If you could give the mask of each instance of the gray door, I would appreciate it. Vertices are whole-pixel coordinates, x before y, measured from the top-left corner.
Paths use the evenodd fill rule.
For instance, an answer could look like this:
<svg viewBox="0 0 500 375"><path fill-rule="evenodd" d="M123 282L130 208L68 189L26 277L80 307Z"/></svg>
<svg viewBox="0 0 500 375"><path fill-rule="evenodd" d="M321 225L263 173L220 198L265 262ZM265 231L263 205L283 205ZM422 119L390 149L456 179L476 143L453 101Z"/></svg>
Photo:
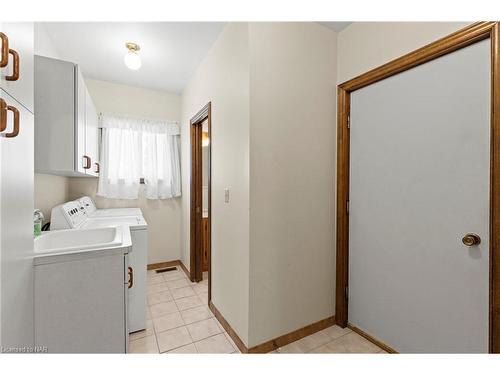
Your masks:
<svg viewBox="0 0 500 375"><path fill-rule="evenodd" d="M351 96L350 165L349 310L349 322L401 352L488 352L490 133L490 40L485 40L354 92ZM466 233L477 233L481 238L481 245L468 247L461 242Z"/></svg>

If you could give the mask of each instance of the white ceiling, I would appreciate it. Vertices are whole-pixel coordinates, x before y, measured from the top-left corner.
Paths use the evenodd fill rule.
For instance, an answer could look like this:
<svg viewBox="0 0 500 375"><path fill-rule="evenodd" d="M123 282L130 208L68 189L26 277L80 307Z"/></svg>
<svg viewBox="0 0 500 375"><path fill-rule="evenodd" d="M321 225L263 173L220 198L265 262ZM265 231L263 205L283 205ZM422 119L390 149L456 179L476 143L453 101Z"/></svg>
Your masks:
<svg viewBox="0 0 500 375"><path fill-rule="evenodd" d="M78 23L47 23L43 24L58 53L62 59L79 64L85 77L178 93L183 89L223 28L225 23L204 22L163 22L159 23L147 22L122 23L118 22L80 22ZM125 42L139 43L141 49L142 67L137 71L130 70L124 65L123 58L126 52Z"/></svg>
<svg viewBox="0 0 500 375"><path fill-rule="evenodd" d="M321 24L336 31L337 32L339 32L351 24L353 22L318 22Z"/></svg>

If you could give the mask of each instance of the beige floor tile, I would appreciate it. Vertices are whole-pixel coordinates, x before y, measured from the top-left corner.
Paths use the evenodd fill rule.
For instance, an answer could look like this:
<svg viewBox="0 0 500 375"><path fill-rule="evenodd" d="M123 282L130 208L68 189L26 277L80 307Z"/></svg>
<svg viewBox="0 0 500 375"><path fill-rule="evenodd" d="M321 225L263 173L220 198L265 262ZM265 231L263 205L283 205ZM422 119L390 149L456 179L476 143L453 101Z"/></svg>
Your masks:
<svg viewBox="0 0 500 375"><path fill-rule="evenodd" d="M306 353L314 349L319 347L332 341L332 339L325 332L319 331L287 345L278 349L279 353Z"/></svg>
<svg viewBox="0 0 500 375"><path fill-rule="evenodd" d="M162 275L150 275L152 276L148 276L148 285L151 285L161 283L165 281Z"/></svg>
<svg viewBox="0 0 500 375"><path fill-rule="evenodd" d="M148 285L148 293L156 293L168 290L168 287L166 282L162 282L156 284Z"/></svg>
<svg viewBox="0 0 500 375"><path fill-rule="evenodd" d="M180 311L186 310L194 307L201 306L204 304L201 299L197 296L193 296L180 299L175 300L175 304L176 303L179 310Z"/></svg>
<svg viewBox="0 0 500 375"><path fill-rule="evenodd" d="M188 286L186 287L179 288L173 289L172 288L171 293L174 299L178 299L192 296L196 295L192 287Z"/></svg>
<svg viewBox="0 0 500 375"><path fill-rule="evenodd" d="M193 342L188 331L185 326L176 328L162 332L157 334L157 338L160 352L164 352L184 346Z"/></svg>
<svg viewBox="0 0 500 375"><path fill-rule="evenodd" d="M217 324L223 333L224 331L225 333L225 329L222 325L217 319L216 317L215 320Z"/></svg>
<svg viewBox="0 0 500 375"><path fill-rule="evenodd" d="M224 334L226 338L230 343L232 345L236 352L240 353L240 350L239 349L227 332L226 333L223 329Z"/></svg>
<svg viewBox="0 0 500 375"><path fill-rule="evenodd" d="M208 305L208 293L201 293L198 295L202 301L205 305Z"/></svg>
<svg viewBox="0 0 500 375"><path fill-rule="evenodd" d="M207 284L203 284L197 283L193 286L193 290L194 290L196 294L208 293L208 286Z"/></svg>
<svg viewBox="0 0 500 375"><path fill-rule="evenodd" d="M190 344L174 349L163 354L189 354L198 353L196 348L194 344Z"/></svg>
<svg viewBox="0 0 500 375"><path fill-rule="evenodd" d="M185 325L185 324L179 312L173 312L153 319L154 328L156 333L162 332L171 329L179 327Z"/></svg>
<svg viewBox="0 0 500 375"><path fill-rule="evenodd" d="M184 278L182 279L180 279L171 281L167 281L166 283L169 289L173 289L185 287L190 286L191 282L188 279Z"/></svg>
<svg viewBox="0 0 500 375"><path fill-rule="evenodd" d="M212 336L197 342L195 342L195 346L199 353L232 353L236 350L232 346L227 339L224 334L217 334L219 335Z"/></svg>
<svg viewBox="0 0 500 375"><path fill-rule="evenodd" d="M323 332L325 333L333 340L338 338L348 333L353 332L348 328L341 328L341 327L337 325L333 325L333 326L327 328L319 332Z"/></svg>
<svg viewBox="0 0 500 375"><path fill-rule="evenodd" d="M186 277L183 271L179 271L173 271L164 273L163 276L164 280L167 281L171 281L181 279L185 279Z"/></svg>
<svg viewBox="0 0 500 375"><path fill-rule="evenodd" d="M213 317L213 315L207 306L200 306L190 309L181 311L181 315L185 323L185 324L189 324L203 320L209 319L209 318Z"/></svg>
<svg viewBox="0 0 500 375"><path fill-rule="evenodd" d="M129 353L152 353L157 354L159 352L155 335L151 335L146 337L131 341L129 344Z"/></svg>
<svg viewBox="0 0 500 375"><path fill-rule="evenodd" d="M351 332L327 344L313 350L312 352L317 353L376 353L380 351L380 348L357 334L353 332Z"/></svg>
<svg viewBox="0 0 500 375"><path fill-rule="evenodd" d="M129 334L129 339L130 341L142 338L149 336L154 335L154 333L153 324L151 320L147 320L146 323L146 328L147 329L136 332Z"/></svg>
<svg viewBox="0 0 500 375"><path fill-rule="evenodd" d="M178 311L177 304L173 301L169 302L166 302L153 305L150 306L151 318L156 318L162 315L175 312Z"/></svg>
<svg viewBox="0 0 500 375"><path fill-rule="evenodd" d="M187 328L192 338L195 342L217 334L222 332L216 322L215 318L211 318L205 320L190 324L186 325Z"/></svg>
<svg viewBox="0 0 500 375"><path fill-rule="evenodd" d="M170 291L166 290L161 292L156 293L152 293L148 294L147 299L148 297L148 304L151 305L160 303L164 302L168 302L173 300L173 297Z"/></svg>

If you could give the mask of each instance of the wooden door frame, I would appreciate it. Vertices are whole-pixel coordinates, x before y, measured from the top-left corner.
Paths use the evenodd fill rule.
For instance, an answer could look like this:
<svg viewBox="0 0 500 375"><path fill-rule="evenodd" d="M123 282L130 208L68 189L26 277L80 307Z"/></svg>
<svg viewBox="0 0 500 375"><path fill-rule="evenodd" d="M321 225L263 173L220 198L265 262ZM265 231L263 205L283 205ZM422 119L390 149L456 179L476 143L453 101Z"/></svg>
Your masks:
<svg viewBox="0 0 500 375"><path fill-rule="evenodd" d="M211 102L208 102L190 121L191 149L191 157L190 188L191 190L190 203L190 281L197 282L202 280L202 241L201 237L202 219L202 142L202 131L201 124L208 119L208 135L210 140L209 157L208 188L208 231L209 235L208 258L208 301L211 300L211 204L211 154L212 146L211 123Z"/></svg>
<svg viewBox="0 0 500 375"><path fill-rule="evenodd" d="M478 22L368 72L343 83L338 86L337 101L337 153L336 248L336 323L345 328L348 324L348 281L349 233L348 205L349 197L349 174L350 138L349 134L350 104L350 96L352 92L407 70L485 39L491 39L491 113L490 168L490 261L489 340L489 352L494 353L500 353L500 253L500 218L500 56L500 29L499 22Z"/></svg>

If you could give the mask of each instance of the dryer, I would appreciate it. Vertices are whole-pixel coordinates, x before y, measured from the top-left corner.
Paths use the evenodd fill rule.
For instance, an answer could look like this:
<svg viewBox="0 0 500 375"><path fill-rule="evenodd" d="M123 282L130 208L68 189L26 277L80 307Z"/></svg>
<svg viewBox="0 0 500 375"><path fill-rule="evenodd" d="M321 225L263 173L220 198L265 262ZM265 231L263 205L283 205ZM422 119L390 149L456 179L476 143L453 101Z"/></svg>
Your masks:
<svg viewBox="0 0 500 375"><path fill-rule="evenodd" d="M128 256L129 265L131 269L131 275L133 282L131 286L128 290L128 322L129 332L134 332L146 329L147 261L147 224L142 215L129 216L101 217L89 217L86 211L81 205L79 201L71 201L57 206L52 209L51 218L51 230L70 229L84 229L108 227L118 227L125 226L129 228L132 242L132 250Z"/></svg>

